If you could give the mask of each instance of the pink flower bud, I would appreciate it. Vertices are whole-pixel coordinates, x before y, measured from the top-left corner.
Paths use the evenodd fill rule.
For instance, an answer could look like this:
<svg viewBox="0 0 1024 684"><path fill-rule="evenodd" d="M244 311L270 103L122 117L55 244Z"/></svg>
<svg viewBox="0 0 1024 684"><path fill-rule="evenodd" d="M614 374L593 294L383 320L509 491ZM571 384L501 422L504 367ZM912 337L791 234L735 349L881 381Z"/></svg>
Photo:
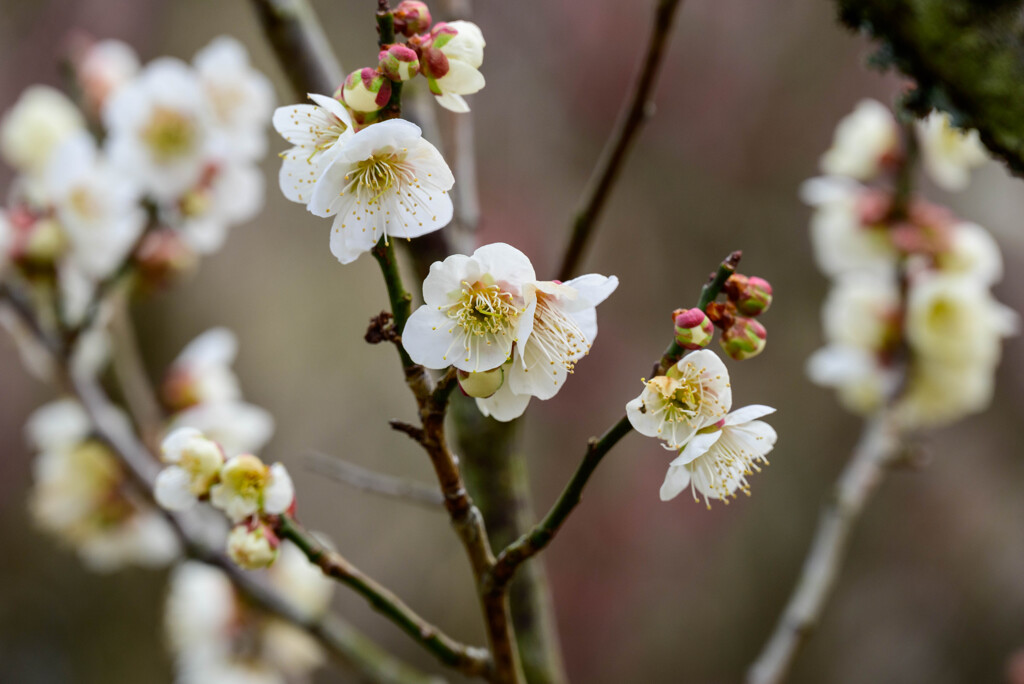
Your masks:
<svg viewBox="0 0 1024 684"><path fill-rule="evenodd" d="M165 289L195 271L198 264L198 255L182 238L180 231L166 227L162 227L147 233L135 254L136 265L143 284L150 290Z"/></svg>
<svg viewBox="0 0 1024 684"><path fill-rule="evenodd" d="M421 63L421 71L429 80L435 80L443 77L449 72L450 68L449 62L447 57L440 49L433 47L426 47L422 50Z"/></svg>
<svg viewBox="0 0 1024 684"><path fill-rule="evenodd" d="M417 0L404 0L393 11L394 24L396 33L402 34L408 37L425 32L431 27L431 14L426 4Z"/></svg>
<svg viewBox="0 0 1024 684"><path fill-rule="evenodd" d="M391 82L375 69L367 67L350 73L341 89L342 98L345 104L354 111L367 112L377 111L387 105L391 95Z"/></svg>
<svg viewBox="0 0 1024 684"><path fill-rule="evenodd" d="M746 285L740 292L735 302L736 307L738 312L747 316L755 316L759 315L768 309L772 301L772 288L768 281L755 276L748 278Z"/></svg>
<svg viewBox="0 0 1024 684"><path fill-rule="evenodd" d="M496 393L504 383L504 368L500 366L497 368L482 372L473 372L458 370L457 375L461 390L468 396L476 398L487 398Z"/></svg>
<svg viewBox="0 0 1024 684"><path fill-rule="evenodd" d="M678 309L674 312L675 338L678 345L685 349L692 350L703 348L709 344L713 337L714 327L712 322L702 309L696 308L690 309Z"/></svg>
<svg viewBox="0 0 1024 684"><path fill-rule="evenodd" d="M409 80L418 74L420 68L419 57L415 51L404 45L395 44L380 52L378 70L391 80L399 82Z"/></svg>
<svg viewBox="0 0 1024 684"><path fill-rule="evenodd" d="M736 317L731 325L723 334L720 341L723 350L733 359L739 361L745 360L756 356L762 352L766 345L767 332L763 325L753 319L741 317Z"/></svg>

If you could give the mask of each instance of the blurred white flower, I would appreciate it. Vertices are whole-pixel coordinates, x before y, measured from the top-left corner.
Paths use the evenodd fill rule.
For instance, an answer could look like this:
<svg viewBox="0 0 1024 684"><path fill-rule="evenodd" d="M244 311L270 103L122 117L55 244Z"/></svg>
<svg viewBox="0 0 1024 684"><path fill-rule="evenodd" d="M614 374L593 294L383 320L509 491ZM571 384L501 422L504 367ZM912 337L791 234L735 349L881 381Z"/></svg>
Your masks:
<svg viewBox="0 0 1024 684"><path fill-rule="evenodd" d="M717 423L702 430L689 440L676 459L672 461L659 495L664 502L670 500L689 487L696 502L700 493L709 509L709 498L727 502L739 489L749 495L749 486L745 477L760 469L758 463L767 463L765 456L773 449L778 436L771 426L758 419L773 413L775 409L760 405L752 405L734 411Z"/></svg>
<svg viewBox="0 0 1024 684"><path fill-rule="evenodd" d="M109 135L108 142L111 161L140 184L146 192L161 201L172 201L200 181L211 145L209 106L201 83L193 70L180 60L165 57L149 62L135 79L128 83L106 102L103 116Z"/></svg>
<svg viewBox="0 0 1024 684"><path fill-rule="evenodd" d="M176 511L188 510L197 503L199 497L206 495L217 480L226 459L220 446L193 428L179 428L164 438L161 447L162 460L168 465L158 475L154 484L154 498L165 509Z"/></svg>
<svg viewBox="0 0 1024 684"><path fill-rule="evenodd" d="M42 174L50 160L50 156L62 142L85 127L84 119L76 106L58 90L45 85L33 85L23 92L13 107L5 113L0 123L0 152L8 164L31 177Z"/></svg>
<svg viewBox="0 0 1024 684"><path fill-rule="evenodd" d="M876 352L881 351L897 336L900 319L900 294L894 276L877 276L861 272L854 272L838 278L834 283L822 308L822 317L826 340L830 343L851 346Z"/></svg>
<svg viewBox="0 0 1024 684"><path fill-rule="evenodd" d="M466 21L439 22L432 28L429 41L424 48L421 63L422 71L427 78L429 88L440 105L454 112L468 112L469 108L462 96L475 93L484 88L485 80L479 70L483 60L483 50L486 44L481 31L476 24Z"/></svg>
<svg viewBox="0 0 1024 684"><path fill-rule="evenodd" d="M279 175L279 182L282 193L291 201L303 204L309 203L315 185L326 167L335 157L354 132L351 117L341 102L331 97L311 93L307 95L316 105L297 104L277 108L273 115L273 127L292 147L281 154L282 164Z"/></svg>
<svg viewBox="0 0 1024 684"><path fill-rule="evenodd" d="M976 224L962 221L954 226L951 233L950 246L947 251L939 253L936 258L938 268L943 272L965 276L976 280L986 285L993 285L1003 277L1003 262L999 247L988 231Z"/></svg>
<svg viewBox="0 0 1024 684"><path fill-rule="evenodd" d="M90 110L100 114L107 99L136 76L140 68L140 62L138 56L132 47L122 41L109 39L92 43L77 58L74 65L76 77L83 96Z"/></svg>
<svg viewBox="0 0 1024 684"><path fill-rule="evenodd" d="M953 126L949 114L933 110L926 119L916 122L916 129L922 156L923 165L930 178L942 188L951 191L963 190L969 183L971 170L985 163L988 159L987 151L981 141L977 130L962 130Z"/></svg>
<svg viewBox="0 0 1024 684"><path fill-rule="evenodd" d="M839 345L828 345L814 352L808 360L806 371L812 382L821 386L836 388L840 401L846 409L857 414L864 415L881 408L898 386L899 378L897 371L882 364L876 351L858 347Z"/></svg>
<svg viewBox="0 0 1024 684"><path fill-rule="evenodd" d="M369 250L383 237L414 238L437 230L450 223L454 206L448 192L454 184L454 178L444 159L435 147L422 138L420 128L408 121L394 119L371 125L355 134L344 145L316 183L307 209L314 215L333 218L330 243L331 250L341 263L350 263Z"/></svg>
<svg viewBox="0 0 1024 684"><path fill-rule="evenodd" d="M186 190L175 203L163 206L162 216L170 223L178 228L186 243L199 254L208 255L220 250L227 237L230 227L252 220L263 207L265 182L262 171L254 164L237 162L219 162L211 160L205 167L202 175L196 185Z"/></svg>
<svg viewBox="0 0 1024 684"><path fill-rule="evenodd" d="M858 205L860 200L866 196L867 189L858 182L842 177L818 177L804 182L800 190L801 199L815 209L811 219L811 241L818 267L826 274L833 277L852 271L868 271L874 273L887 273L894 268L899 255L885 225L863 225Z"/></svg>
<svg viewBox="0 0 1024 684"><path fill-rule="evenodd" d="M238 342L233 332L223 326L207 330L189 342L170 365L162 386L162 394L165 404L173 410L179 410L199 404L237 400L242 396L238 379L231 367L238 353Z"/></svg>
<svg viewBox="0 0 1024 684"><path fill-rule="evenodd" d="M169 430L185 427L195 428L219 444L229 457L243 453L258 451L269 441L274 431L274 419L265 409L239 400L228 400L196 404L173 416L168 427Z"/></svg>
<svg viewBox="0 0 1024 684"><path fill-rule="evenodd" d="M86 565L97 571L111 571L129 564L159 567L173 560L180 552L176 537L167 523L150 508L132 498L125 486L126 475L116 458L103 443L91 438L91 423L81 406L75 400L65 399L41 407L30 417L26 427L26 435L31 445L40 452L34 463L34 482L30 497L30 509L37 524L75 548ZM110 418L124 422L127 429L127 418L116 412Z"/></svg>
<svg viewBox="0 0 1024 684"><path fill-rule="evenodd" d="M82 131L66 139L53 153L45 175L47 194L55 209L56 215L70 242L70 249L67 255L90 278L100 280L110 275L123 263L145 228L146 214L139 203L140 192L131 179L112 167L99 152L91 135Z"/></svg>
<svg viewBox="0 0 1024 684"><path fill-rule="evenodd" d="M880 173L886 161L900 154L899 127L889 108L875 100L865 99L860 102L852 113L843 118L837 126L831 148L822 156L820 166L822 171L827 174L851 177L860 180L870 180Z"/></svg>
<svg viewBox="0 0 1024 684"><path fill-rule="evenodd" d="M909 372L906 388L896 407L896 417L904 429L932 428L948 424L967 416L985 410L991 403L995 386L995 375L998 359L969 351L954 358L921 357L915 359Z"/></svg>
<svg viewBox="0 0 1024 684"><path fill-rule="evenodd" d="M294 488L289 475L282 464L276 463L268 467L257 457L250 454L242 454L230 458L220 471L220 482L210 489L210 501L216 507L224 511L227 516L235 522L239 522L258 513L275 514L285 513L294 500Z"/></svg>
<svg viewBox="0 0 1024 684"><path fill-rule="evenodd" d="M238 603L234 588L229 578L220 570L196 561L186 561L176 566L170 576L165 611L165 629L171 649L177 658L178 675L177 682L196 681L187 675L199 673L203 668L230 658L232 651L232 637L241 617L241 607Z"/></svg>
<svg viewBox="0 0 1024 684"><path fill-rule="evenodd" d="M543 400L552 398L558 392L577 361L587 354L597 335L596 306L605 300L618 286L618 278L589 273L564 283L543 280L523 287L525 301L535 306L532 332L524 342L515 346L512 364L501 387L490 397L477 399L477 405L483 414L504 422L519 417L525 409L531 395ZM525 396L525 401L508 395Z"/></svg>
<svg viewBox="0 0 1024 684"><path fill-rule="evenodd" d="M234 526L228 536L227 543L227 553L234 563L243 569L252 570L266 568L272 565L277 558L278 552L279 540L267 526L263 524L250 525L245 522Z"/></svg>
<svg viewBox="0 0 1024 684"><path fill-rule="evenodd" d="M731 407L732 397L728 371L716 353L706 348L686 355L663 375L647 380L642 394L625 405L630 425L641 434L663 440L669 449L679 449L701 429L714 424L725 416Z"/></svg>
<svg viewBox="0 0 1024 684"><path fill-rule="evenodd" d="M454 255L432 265L423 285L424 304L413 313L402 333L402 344L413 360L429 368L441 369L453 366L460 370L478 372L499 367L511 357L513 343L526 344L533 328L536 297L526 302L524 288L536 281L536 275L528 256L503 242L479 247L472 256Z"/></svg>
<svg viewBox="0 0 1024 684"><path fill-rule="evenodd" d="M193 62L211 109L213 127L216 134L225 138L223 144L231 158L249 161L263 157L267 146L266 123L271 116L275 100L273 88L266 76L251 67L246 49L240 42L229 36L223 35L214 39L194 56Z"/></svg>

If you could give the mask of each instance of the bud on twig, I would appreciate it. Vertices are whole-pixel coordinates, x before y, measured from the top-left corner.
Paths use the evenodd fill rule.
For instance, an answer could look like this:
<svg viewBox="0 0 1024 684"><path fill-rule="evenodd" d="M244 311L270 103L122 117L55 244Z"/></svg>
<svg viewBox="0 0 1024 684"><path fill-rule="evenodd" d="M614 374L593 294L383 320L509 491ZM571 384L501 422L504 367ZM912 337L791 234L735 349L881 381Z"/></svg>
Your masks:
<svg viewBox="0 0 1024 684"><path fill-rule="evenodd" d="M419 73L420 68L419 57L414 50L404 45L395 44L380 52L378 70L390 80L400 82L411 79Z"/></svg>
<svg viewBox="0 0 1024 684"><path fill-rule="evenodd" d="M734 360L742 361L756 356L762 352L766 345L767 332L763 325L751 318L735 317L731 325L724 331L720 342L723 349Z"/></svg>
<svg viewBox="0 0 1024 684"><path fill-rule="evenodd" d="M431 26L431 14L426 4L417 0L404 0L393 10L393 15L395 32L410 37L416 34L425 33Z"/></svg>
<svg viewBox="0 0 1024 684"><path fill-rule="evenodd" d="M350 73L341 89L341 95L344 102L350 109L359 112L374 112L384 107L391 98L391 82L375 69L367 67Z"/></svg>
<svg viewBox="0 0 1024 684"><path fill-rule="evenodd" d="M713 338L714 327L712 322L705 312L698 308L678 309L673 313L676 343L681 347L688 350L693 350L706 347Z"/></svg>

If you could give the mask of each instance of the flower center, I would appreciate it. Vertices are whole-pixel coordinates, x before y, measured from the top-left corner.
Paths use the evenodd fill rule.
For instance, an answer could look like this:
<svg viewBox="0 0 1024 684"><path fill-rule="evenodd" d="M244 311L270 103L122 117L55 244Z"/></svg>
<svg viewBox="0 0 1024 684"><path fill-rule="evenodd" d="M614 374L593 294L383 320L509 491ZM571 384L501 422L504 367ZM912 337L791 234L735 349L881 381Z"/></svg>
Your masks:
<svg viewBox="0 0 1024 684"><path fill-rule="evenodd" d="M704 389L698 375L688 373L681 377L659 376L647 382L648 387L658 394L662 400L662 406L655 411L661 412L663 422L672 423L689 423L692 418L696 416L704 398Z"/></svg>
<svg viewBox="0 0 1024 684"><path fill-rule="evenodd" d="M71 209L82 218L86 220L93 220L98 218L102 214L100 205L96 200L95 196L87 187L79 185L75 187L69 195L69 204Z"/></svg>
<svg viewBox="0 0 1024 684"><path fill-rule="evenodd" d="M750 450L743 440L737 438L728 430L724 430L722 435L712 448L692 462L684 466L691 474L691 489L695 501L698 501L697 490L703 493L706 506L710 509L709 497L718 499L728 504L730 498L735 498L738 491L742 491L745 495L750 496L750 486L745 477L756 472L760 472L759 461L768 466L768 461L764 455Z"/></svg>
<svg viewBox="0 0 1024 684"><path fill-rule="evenodd" d="M174 109L159 106L154 108L148 123L142 131L142 138L149 147L153 155L161 162L166 162L188 153L195 145L197 134L195 123L191 118Z"/></svg>
<svg viewBox="0 0 1024 684"><path fill-rule="evenodd" d="M495 335L510 332L520 313L513 300L512 294L503 291L488 275L483 280L472 283L463 280L461 290L453 293L458 299L447 307L447 316L470 334L474 336Z"/></svg>
<svg viewBox="0 0 1024 684"><path fill-rule="evenodd" d="M554 297L538 292L534 326L528 344L533 345L537 351L553 365L558 364L563 366L567 371L572 372L576 361L589 352L590 345L576 321L557 305Z"/></svg>
<svg viewBox="0 0 1024 684"><path fill-rule="evenodd" d="M404 158L394 153L383 153L374 155L365 160L358 162L354 171L350 173L347 179L356 185L357 191L368 191L372 195L368 203L375 204L381 196L393 188L401 190L402 184L411 182L414 176L411 167L405 163Z"/></svg>

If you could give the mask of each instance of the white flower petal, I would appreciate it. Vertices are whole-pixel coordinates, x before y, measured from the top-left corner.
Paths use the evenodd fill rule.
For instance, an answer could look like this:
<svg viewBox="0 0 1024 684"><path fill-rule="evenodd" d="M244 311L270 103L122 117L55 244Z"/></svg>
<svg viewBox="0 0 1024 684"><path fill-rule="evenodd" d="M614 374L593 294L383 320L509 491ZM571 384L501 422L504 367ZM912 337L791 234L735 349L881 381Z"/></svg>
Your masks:
<svg viewBox="0 0 1024 684"><path fill-rule="evenodd" d="M158 474L154 484L154 497L159 505L165 509L172 511L186 511L193 507L197 501L196 496L190 491L191 479L187 471L177 466L168 466Z"/></svg>
<svg viewBox="0 0 1024 684"><path fill-rule="evenodd" d="M659 493L661 500L666 502L675 498L690 485L691 477L689 472L683 465L671 465L667 471L666 476Z"/></svg>
<svg viewBox="0 0 1024 684"><path fill-rule="evenodd" d="M274 463L270 468L270 480L264 491L263 511L270 514L280 514L285 512L291 505L295 497L294 487L291 479L284 465L279 463Z"/></svg>
<svg viewBox="0 0 1024 684"><path fill-rule="evenodd" d="M475 399L477 406L483 415L502 422L508 422L522 416L531 400L530 394L517 394L512 391L510 383L506 381L492 397Z"/></svg>
<svg viewBox="0 0 1024 684"><path fill-rule="evenodd" d="M701 456L708 452L719 440L722 436L722 430L715 430L710 432L695 434L685 445L678 456L670 464L674 466L682 466L691 463Z"/></svg>
<svg viewBox="0 0 1024 684"><path fill-rule="evenodd" d="M750 405L731 412L724 420L724 426L734 426L752 421L774 413L777 409L763 405Z"/></svg>

